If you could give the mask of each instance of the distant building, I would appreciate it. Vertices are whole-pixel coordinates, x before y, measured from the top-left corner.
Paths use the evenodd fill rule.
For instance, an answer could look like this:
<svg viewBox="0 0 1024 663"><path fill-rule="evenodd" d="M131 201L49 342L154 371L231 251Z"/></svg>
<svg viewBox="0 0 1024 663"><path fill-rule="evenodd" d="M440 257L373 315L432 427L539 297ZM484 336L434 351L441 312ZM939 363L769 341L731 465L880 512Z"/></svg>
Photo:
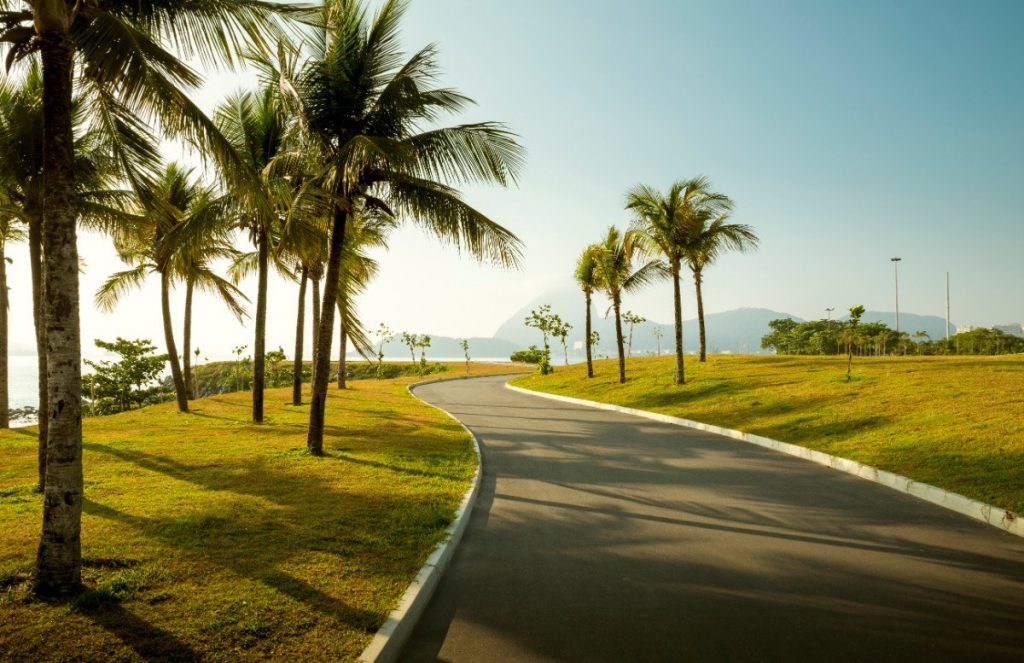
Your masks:
<svg viewBox="0 0 1024 663"><path fill-rule="evenodd" d="M956 334L968 333L976 329L976 327L971 325L958 325L956 328Z"/></svg>

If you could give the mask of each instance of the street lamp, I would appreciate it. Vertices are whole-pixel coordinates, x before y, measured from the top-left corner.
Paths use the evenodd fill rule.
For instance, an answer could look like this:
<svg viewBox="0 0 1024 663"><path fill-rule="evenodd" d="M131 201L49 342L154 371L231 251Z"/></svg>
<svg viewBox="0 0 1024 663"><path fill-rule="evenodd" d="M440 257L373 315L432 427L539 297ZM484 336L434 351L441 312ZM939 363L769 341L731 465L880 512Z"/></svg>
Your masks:
<svg viewBox="0 0 1024 663"><path fill-rule="evenodd" d="M835 310L834 307L830 307L825 309L825 310L827 314L827 319L830 323L831 319L831 315L834 310Z"/></svg>
<svg viewBox="0 0 1024 663"><path fill-rule="evenodd" d="M898 268L898 264L902 259L899 257L894 257L890 259L894 265L895 287L896 308L895 313L895 322L897 337L898 339L900 330L899 315L899 291Z"/></svg>

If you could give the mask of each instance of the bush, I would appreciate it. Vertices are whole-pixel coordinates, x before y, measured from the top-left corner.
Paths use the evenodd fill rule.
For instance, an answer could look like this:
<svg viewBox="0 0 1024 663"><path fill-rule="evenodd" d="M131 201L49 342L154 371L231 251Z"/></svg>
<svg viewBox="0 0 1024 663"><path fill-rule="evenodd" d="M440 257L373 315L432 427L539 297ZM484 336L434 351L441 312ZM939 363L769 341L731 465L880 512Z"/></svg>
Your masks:
<svg viewBox="0 0 1024 663"><path fill-rule="evenodd" d="M531 345L528 349L515 352L510 356L511 361L519 363L536 364L541 364L545 358L545 354L544 350L540 349L533 345Z"/></svg>

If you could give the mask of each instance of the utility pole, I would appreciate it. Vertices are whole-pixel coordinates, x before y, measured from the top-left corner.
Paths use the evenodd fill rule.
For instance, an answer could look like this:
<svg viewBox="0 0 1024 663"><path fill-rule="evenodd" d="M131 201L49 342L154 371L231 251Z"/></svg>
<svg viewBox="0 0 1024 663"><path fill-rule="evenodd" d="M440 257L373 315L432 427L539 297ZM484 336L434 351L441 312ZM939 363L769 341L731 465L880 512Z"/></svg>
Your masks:
<svg viewBox="0 0 1024 663"><path fill-rule="evenodd" d="M949 339L950 315L950 276L948 270L946 273L946 331L945 336L947 343Z"/></svg>
<svg viewBox="0 0 1024 663"><path fill-rule="evenodd" d="M896 304L895 317L895 323L897 338L899 337L900 328L899 315L899 291L898 268L898 264L902 259L899 257L893 257L890 261L894 263L895 286L895 300Z"/></svg>

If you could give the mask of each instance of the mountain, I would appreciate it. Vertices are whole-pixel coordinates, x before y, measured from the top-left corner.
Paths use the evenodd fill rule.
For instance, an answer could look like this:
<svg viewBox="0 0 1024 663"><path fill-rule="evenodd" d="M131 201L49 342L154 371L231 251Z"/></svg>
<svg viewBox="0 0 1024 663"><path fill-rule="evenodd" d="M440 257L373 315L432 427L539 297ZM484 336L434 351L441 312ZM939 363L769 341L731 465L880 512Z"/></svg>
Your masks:
<svg viewBox="0 0 1024 663"><path fill-rule="evenodd" d="M552 290L520 309L501 325L495 333L496 338L508 341L521 348L542 344L541 334L536 330L525 326L524 321L531 311L544 304L550 304L553 311L574 327L568 339L570 361L583 356L582 346L585 326L585 311L582 294L575 289ZM799 319L789 314L760 308L746 308L705 315L709 352L761 353L760 340L768 331L768 321L780 318ZM662 353L669 353L673 346L673 325L651 321L634 328L632 349L634 354L656 353L659 344L653 333L655 327L662 331L660 346ZM604 301L593 306L593 329L599 333L601 341L598 347L598 354L611 356L615 354L614 316L609 313L607 319ZM693 352L699 350L699 333L696 319L683 321L684 351ZM556 362L564 355L556 340L552 357ZM575 343L580 343L580 350L574 350ZM624 327L624 334L629 335L628 327Z"/></svg>

